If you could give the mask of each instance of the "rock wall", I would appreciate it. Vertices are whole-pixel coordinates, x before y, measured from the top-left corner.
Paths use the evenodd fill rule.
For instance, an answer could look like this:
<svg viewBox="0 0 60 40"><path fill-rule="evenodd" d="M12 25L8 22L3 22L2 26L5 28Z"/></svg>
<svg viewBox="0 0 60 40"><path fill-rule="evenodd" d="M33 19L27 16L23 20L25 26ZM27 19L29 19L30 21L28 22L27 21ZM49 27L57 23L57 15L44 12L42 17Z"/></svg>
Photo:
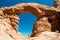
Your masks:
<svg viewBox="0 0 60 40"><path fill-rule="evenodd" d="M0 40L30 40L31 39L31 40L42 40L42 39L37 39L37 37L40 38L41 36L38 36L38 35L41 35L43 32L47 33L45 31L52 32L52 31L54 32L57 31L60 32L60 27L59 26L60 26L60 14L59 13L60 13L60 10L56 8L53 7L49 7L44 5L38 4L37 3L22 3L22 4L18 4L14 6L11 6L11 7L4 7L4 8L0 8L0 31L1 33L0 33ZM31 36L27 38L25 38L20 34L17 31L18 30L18 21L19 21L19 16L18 15L21 14L22 12L32 12L32 14L34 14L38 19L33 28ZM51 38L54 38L56 35L54 37ZM34 39L33 37L35 37ZM53 34L50 34L53 35ZM60 38L60 37L58 36ZM30 37L32 37L30 38ZM44 36L43 36L44 37ZM44 40L44 39L43 40ZM48 40L48 39L47 40Z"/></svg>

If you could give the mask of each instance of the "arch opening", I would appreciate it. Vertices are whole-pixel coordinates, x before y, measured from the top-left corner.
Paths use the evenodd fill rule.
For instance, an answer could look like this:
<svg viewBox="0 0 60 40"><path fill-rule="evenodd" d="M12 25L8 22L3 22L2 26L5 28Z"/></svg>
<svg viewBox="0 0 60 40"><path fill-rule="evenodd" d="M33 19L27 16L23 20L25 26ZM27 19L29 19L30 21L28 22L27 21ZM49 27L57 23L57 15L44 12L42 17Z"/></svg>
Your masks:
<svg viewBox="0 0 60 40"><path fill-rule="evenodd" d="M23 36L27 37L28 35L32 33L32 30L34 25L37 20L37 17L31 13L22 13L18 16L20 17L18 29L18 32L21 32Z"/></svg>

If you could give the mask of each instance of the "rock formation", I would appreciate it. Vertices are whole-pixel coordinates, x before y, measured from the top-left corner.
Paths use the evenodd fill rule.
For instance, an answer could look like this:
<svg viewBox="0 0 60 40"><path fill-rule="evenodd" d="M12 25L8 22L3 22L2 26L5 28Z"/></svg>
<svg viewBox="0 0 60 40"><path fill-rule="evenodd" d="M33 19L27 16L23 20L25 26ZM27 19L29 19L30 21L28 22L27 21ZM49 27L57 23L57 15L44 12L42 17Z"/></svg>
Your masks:
<svg viewBox="0 0 60 40"><path fill-rule="evenodd" d="M20 4L16 4L18 5L8 7L0 8L0 40L60 40L60 34L59 36L60 33L56 33L56 32L60 32L60 26L59 28L60 24L60 10L56 7L50 7L43 5L35 3L22 3ZM18 15L24 12L30 12L35 15L38 19L36 23L34 25L31 36L27 38L24 38L21 34L17 32L18 28L18 26L19 16ZM56 3L56 5L57 5L57 4ZM47 32L46 33L46 31L47 31Z"/></svg>
<svg viewBox="0 0 60 40"><path fill-rule="evenodd" d="M54 3L54 7L59 8L60 8L60 0L55 0Z"/></svg>

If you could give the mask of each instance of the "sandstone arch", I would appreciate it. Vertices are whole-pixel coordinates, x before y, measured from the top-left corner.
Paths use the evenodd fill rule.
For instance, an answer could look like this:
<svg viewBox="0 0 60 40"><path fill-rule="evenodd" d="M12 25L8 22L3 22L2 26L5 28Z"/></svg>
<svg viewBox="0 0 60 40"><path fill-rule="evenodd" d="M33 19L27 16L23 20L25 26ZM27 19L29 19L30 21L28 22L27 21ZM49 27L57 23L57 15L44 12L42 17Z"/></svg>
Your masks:
<svg viewBox="0 0 60 40"><path fill-rule="evenodd" d="M55 22L56 25L60 24L58 22L60 18L60 17L59 17L60 15L57 13L60 12L60 10L57 9L57 8L54 8L54 7L49 7L44 5L36 4L36 3L23 3L23 4L18 4L14 6L11 6L11 7L0 8L0 15L2 16L0 18L3 23L7 28L3 30L6 31L8 34L10 34L10 36L12 36L14 39L17 39L18 37L16 38L17 35L19 35L16 33L18 29L17 29L18 28L18 20L19 20L19 16L18 16L20 13L22 13L22 12L32 12L38 19L34 26L33 33L32 36L34 36L37 35L38 32L37 31L39 30L37 30L37 27L35 27L36 25L41 25L39 24L42 21L44 23L44 22L47 22L49 26L50 24L49 29L47 29L48 27L46 26L47 28L41 32L44 32L44 31L51 31L51 28L52 26L51 25L53 25L54 28L54 22ZM51 22L49 23L49 20L48 19L50 18L53 21L52 23ZM14 32L13 33L9 33L12 32L12 30L14 30ZM16 34L16 36L13 36L13 35ZM11 31L9 31L8 29L10 29ZM46 21L44 21L46 19ZM55 19L56 21L54 21ZM44 27L43 24L42 25ZM54 29L53 31L55 31ZM37 33L34 32L37 32ZM58 26L58 27L60 27ZM9 27L11 27L9 28ZM41 27L41 28L43 28ZM13 33L15 33L13 34ZM8 26L7 26L8 25ZM47 29L47 30L46 29ZM6 31L7 30L7 31ZM16 31L15 31L16 30ZM40 32L40 31L39 31Z"/></svg>

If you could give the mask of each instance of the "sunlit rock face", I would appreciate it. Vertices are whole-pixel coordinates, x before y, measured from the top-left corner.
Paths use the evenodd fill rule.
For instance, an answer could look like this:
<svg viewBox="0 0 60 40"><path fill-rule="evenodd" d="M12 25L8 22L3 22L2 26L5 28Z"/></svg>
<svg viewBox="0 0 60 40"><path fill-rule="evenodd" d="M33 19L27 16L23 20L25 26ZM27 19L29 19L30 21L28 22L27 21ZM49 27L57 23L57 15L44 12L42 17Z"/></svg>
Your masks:
<svg viewBox="0 0 60 40"><path fill-rule="evenodd" d="M39 35L40 34L45 31L51 31L51 24L49 22L47 17L42 17L44 18L40 18L36 23L34 26L33 32L31 36L35 36L34 37Z"/></svg>
<svg viewBox="0 0 60 40"><path fill-rule="evenodd" d="M47 32L42 32L40 35L39 33L37 37L31 37L30 40L60 40L60 35L59 37L60 34L58 33L53 32L49 32L45 31Z"/></svg>
<svg viewBox="0 0 60 40"><path fill-rule="evenodd" d="M0 10L0 40L17 40L21 38L22 39L21 33L20 35L17 31L18 29L17 30L18 26L18 22L19 18L17 15L9 15L5 13L2 13L4 12Z"/></svg>
<svg viewBox="0 0 60 40"><path fill-rule="evenodd" d="M2 8L0 8L0 40L50 40L54 39L55 40L55 39L60 40L60 34L57 32L60 32L60 10L56 8L52 7L50 7L43 5L35 3L21 3L23 4L18 4L14 6ZM29 37L25 38L20 34L22 33L18 33L17 29L18 31L18 26L19 16L18 15L23 12L30 12L35 15L38 19L36 23L34 24L33 28L32 33ZM46 33L46 31L47 31L47 32ZM56 32L58 33L55 33ZM58 35L55 35L56 34ZM56 36L57 36L57 37L56 38Z"/></svg>

